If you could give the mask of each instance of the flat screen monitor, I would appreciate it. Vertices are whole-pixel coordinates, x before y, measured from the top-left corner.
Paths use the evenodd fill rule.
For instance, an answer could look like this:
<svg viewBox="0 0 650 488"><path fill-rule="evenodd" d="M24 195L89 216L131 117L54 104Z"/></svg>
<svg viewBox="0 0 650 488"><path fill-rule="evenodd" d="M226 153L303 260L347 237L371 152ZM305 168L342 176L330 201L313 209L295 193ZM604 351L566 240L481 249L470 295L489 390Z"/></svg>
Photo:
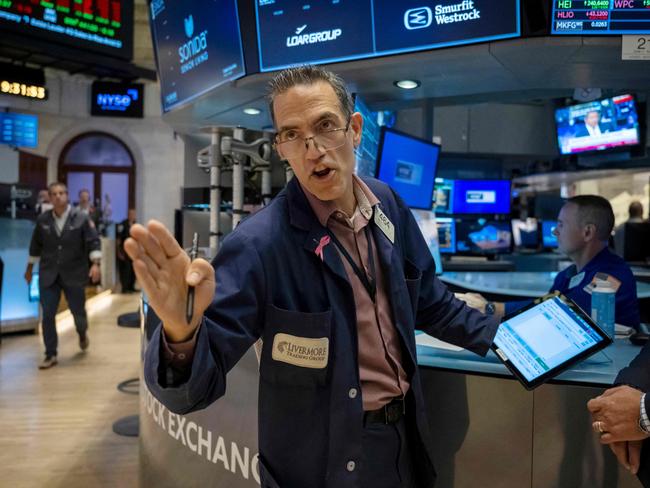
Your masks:
<svg viewBox="0 0 650 488"><path fill-rule="evenodd" d="M338 0L318 2L287 0L255 0L260 71L267 72L301 64L321 64L453 46L520 36L520 8L518 0L499 0L445 1L430 5L412 0L401 1L373 0Z"/></svg>
<svg viewBox="0 0 650 488"><path fill-rule="evenodd" d="M648 2L644 0L591 1L587 0L571 1L553 0L553 4L551 33L555 35L610 35L633 34L650 34L650 17L648 13Z"/></svg>
<svg viewBox="0 0 650 488"><path fill-rule="evenodd" d="M512 233L510 221L501 221L480 219L457 219L456 224L456 250L458 254L473 255L491 255L511 252L512 248Z"/></svg>
<svg viewBox="0 0 650 488"><path fill-rule="evenodd" d="M28 147L33 148L38 146L38 117L34 115L4 112L0 112L0 143L20 147Z"/></svg>
<svg viewBox="0 0 650 488"><path fill-rule="evenodd" d="M454 254L456 251L456 241L455 220L448 217L438 217L436 220L437 234L438 232L439 249L441 253L448 254Z"/></svg>
<svg viewBox="0 0 650 488"><path fill-rule="evenodd" d="M363 125L360 145L355 150L355 173L360 176L376 177L377 155L382 126L392 127L395 116L394 112L388 111L371 111L363 101L359 95L355 94L354 98L355 100L354 111L361 113L363 120Z"/></svg>
<svg viewBox="0 0 650 488"><path fill-rule="evenodd" d="M539 232L537 219L531 218L525 219L512 219L512 225L513 241L515 246L519 248L531 249L535 249L539 247Z"/></svg>
<svg viewBox="0 0 650 488"><path fill-rule="evenodd" d="M549 249L553 249L558 247L558 243L557 238L554 234L555 229L557 225L557 221L544 220L542 223L542 241L543 247Z"/></svg>
<svg viewBox="0 0 650 488"><path fill-rule="evenodd" d="M187 1L153 1L150 6L150 18L154 48L161 87L162 108L166 113L225 83L245 75L245 71L236 0L223 0L218 2L207 0L191 0Z"/></svg>
<svg viewBox="0 0 650 488"><path fill-rule="evenodd" d="M453 214L510 214L511 190L511 180L455 180L453 195Z"/></svg>
<svg viewBox="0 0 650 488"><path fill-rule="evenodd" d="M384 127L382 131L378 153L378 178L391 186L402 198L409 207L430 210L432 206L432 197L435 177L440 150L439 145Z"/></svg>
<svg viewBox="0 0 650 488"><path fill-rule="evenodd" d="M120 83L95 81L92 85L91 90L91 115L96 116L114 116L134 118L143 118L144 114L144 85L139 83Z"/></svg>
<svg viewBox="0 0 650 488"><path fill-rule="evenodd" d="M434 260L436 269L436 274L441 274L443 271L439 245L438 231L435 214L431 211L411 209L413 215L420 229Z"/></svg>
<svg viewBox="0 0 650 488"><path fill-rule="evenodd" d="M453 214L453 200L454 182L455 181L441 178L435 178L434 192L435 212L438 214Z"/></svg>
<svg viewBox="0 0 650 488"><path fill-rule="evenodd" d="M639 119L634 98L631 94L556 109L555 114L559 150L562 155L603 150L636 145L640 144L640 136Z"/></svg>
<svg viewBox="0 0 650 488"><path fill-rule="evenodd" d="M0 30L6 29L20 34L28 46L30 38L66 45L84 51L90 51L129 60L133 57L133 0L58 0L46 1L24 0L15 0L11 1L0 1ZM162 3L160 0L152 3Z"/></svg>

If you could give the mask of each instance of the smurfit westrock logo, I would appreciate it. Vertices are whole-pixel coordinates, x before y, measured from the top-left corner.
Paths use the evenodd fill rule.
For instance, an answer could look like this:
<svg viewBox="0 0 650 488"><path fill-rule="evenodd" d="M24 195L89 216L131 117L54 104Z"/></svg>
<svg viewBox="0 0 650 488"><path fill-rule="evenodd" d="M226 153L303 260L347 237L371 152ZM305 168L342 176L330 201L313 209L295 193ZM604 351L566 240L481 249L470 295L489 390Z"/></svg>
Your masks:
<svg viewBox="0 0 650 488"><path fill-rule="evenodd" d="M188 17L183 19L185 36L190 40L178 47L181 67L179 72L186 73L200 64L208 60L207 41L208 29L204 30L194 36L194 23L193 16L189 15Z"/></svg>
<svg viewBox="0 0 650 488"><path fill-rule="evenodd" d="M342 29L339 28L317 32L307 33L302 33L306 30L307 26L306 24L299 27L295 30L295 35L287 37L286 43L287 47L293 47L320 43L334 41L342 35Z"/></svg>
<svg viewBox="0 0 650 488"><path fill-rule="evenodd" d="M404 14L404 25L407 30L413 30L425 28L431 26L433 18L432 11L430 7L423 7L415 8L407 10Z"/></svg>

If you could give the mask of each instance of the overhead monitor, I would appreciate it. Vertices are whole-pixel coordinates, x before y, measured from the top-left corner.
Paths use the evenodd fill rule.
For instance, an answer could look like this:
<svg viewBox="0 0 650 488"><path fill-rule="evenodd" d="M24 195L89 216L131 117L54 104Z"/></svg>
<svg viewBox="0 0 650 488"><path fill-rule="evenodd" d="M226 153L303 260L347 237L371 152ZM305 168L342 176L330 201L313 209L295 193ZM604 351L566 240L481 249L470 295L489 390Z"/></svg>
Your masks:
<svg viewBox="0 0 650 488"><path fill-rule="evenodd" d="M512 225L513 241L515 246L519 248L530 249L535 249L539 247L539 228L537 219L533 218L528 218L526 219L514 219L511 221Z"/></svg>
<svg viewBox="0 0 650 488"><path fill-rule="evenodd" d="M443 271L440 253L438 231L435 214L431 211L411 209L411 210L421 232L434 259L436 270L436 274L442 274Z"/></svg>
<svg viewBox="0 0 650 488"><path fill-rule="evenodd" d="M520 8L518 0L463 0L441 0L434 5L427 5L415 0L396 1L384 0L339 0L328 2L311 2L296 0L255 0L260 68L262 72L277 70L300 64L321 64L453 46L520 36Z"/></svg>
<svg viewBox="0 0 650 488"><path fill-rule="evenodd" d="M409 207L430 210L432 206L432 197L436 171L440 150L440 145L384 127L381 134L378 155L378 178L391 186L402 198Z"/></svg>
<svg viewBox="0 0 650 488"><path fill-rule="evenodd" d="M225 0L217 2L208 0L174 1L154 0L150 6L150 18L154 48L160 80L162 105L165 112L169 111L180 106L218 86L245 75L245 69L236 0Z"/></svg>
<svg viewBox="0 0 650 488"><path fill-rule="evenodd" d="M635 146L640 144L640 133L639 120L634 97L630 95L622 95L616 97L604 99L592 102L556 109L555 114L558 142L560 153L564 155L592 151L597 151L628 146Z"/></svg>
<svg viewBox="0 0 650 488"><path fill-rule="evenodd" d="M139 83L120 83L95 81L92 85L91 90L91 115L96 116L105 116L120 117L139 118L143 118L144 98L144 85Z"/></svg>
<svg viewBox="0 0 650 488"><path fill-rule="evenodd" d="M455 220L448 217L437 217L436 222L439 244L439 249L441 253L448 254L452 254L456 252L456 243Z"/></svg>
<svg viewBox="0 0 650 488"><path fill-rule="evenodd" d="M557 238L554 233L557 226L557 221L544 220L542 223L542 243L544 248L549 249L553 249L558 247L558 242Z"/></svg>
<svg viewBox="0 0 650 488"><path fill-rule="evenodd" d="M647 0L553 0L552 22L551 33L562 35L607 35L636 34L650 34L650 23L649 4Z"/></svg>
<svg viewBox="0 0 650 488"><path fill-rule="evenodd" d="M38 146L38 117L34 115L0 112L0 143L20 147L28 147L33 148Z"/></svg>
<svg viewBox="0 0 650 488"><path fill-rule="evenodd" d="M453 214L453 202L454 180L450 180L441 178L435 178L434 192L435 212L438 214Z"/></svg>
<svg viewBox="0 0 650 488"><path fill-rule="evenodd" d="M492 255L512 252L512 234L510 221L502 221L480 219L456 219L456 250L458 254L475 255Z"/></svg>
<svg viewBox="0 0 650 488"><path fill-rule="evenodd" d="M511 180L455 180L453 195L453 214L510 214L511 192Z"/></svg>
<svg viewBox="0 0 650 488"><path fill-rule="evenodd" d="M26 45L29 45L30 39L39 39L43 41L63 44L82 51L89 51L130 60L133 53L133 0L56 0L46 1L24 0L13 0L11 1L0 1L0 29L7 29L22 35Z"/></svg>
<svg viewBox="0 0 650 488"><path fill-rule="evenodd" d="M360 144L355 150L355 173L360 176L376 177L377 155L382 126L392 127L395 117L394 112L388 111L371 111L367 106L359 95L355 93L354 98L354 111L360 113L363 118L363 123L361 140Z"/></svg>

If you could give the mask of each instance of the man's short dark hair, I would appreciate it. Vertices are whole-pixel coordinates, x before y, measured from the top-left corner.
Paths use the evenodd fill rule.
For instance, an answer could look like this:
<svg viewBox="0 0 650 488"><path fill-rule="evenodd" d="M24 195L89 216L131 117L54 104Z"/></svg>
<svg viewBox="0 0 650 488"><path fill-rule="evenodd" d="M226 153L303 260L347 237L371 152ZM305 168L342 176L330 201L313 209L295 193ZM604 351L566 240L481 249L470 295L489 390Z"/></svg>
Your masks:
<svg viewBox="0 0 650 488"><path fill-rule="evenodd" d="M83 193L85 192L86 194L87 192L90 197L90 192L87 188L83 188L79 190L78 195L79 196Z"/></svg>
<svg viewBox="0 0 650 488"><path fill-rule="evenodd" d="M628 209L629 217L632 218L641 218L643 214L643 206L640 201L634 200L636 201L631 202Z"/></svg>
<svg viewBox="0 0 650 488"><path fill-rule="evenodd" d="M607 241L611 235L614 225L615 220L613 210L608 200L600 196L594 195L580 195L568 199L566 203L572 203L578 207L578 220L581 226L591 224L595 226L597 238L602 241Z"/></svg>
<svg viewBox="0 0 650 488"><path fill-rule="evenodd" d="M351 95L347 89L344 80L334 73L318 66L305 65L286 69L278 73L269 83L268 88L267 100L269 105L269 111L273 122L275 125L275 119L273 105L275 98L297 85L310 85L319 82L324 82L330 85L334 91L339 101L340 107L345 119L348 120L353 112L354 106Z"/></svg>
<svg viewBox="0 0 650 488"><path fill-rule="evenodd" d="M50 183L48 186L48 193L51 193L54 187L63 187L66 193L68 192L68 190L66 184L57 181L57 182Z"/></svg>

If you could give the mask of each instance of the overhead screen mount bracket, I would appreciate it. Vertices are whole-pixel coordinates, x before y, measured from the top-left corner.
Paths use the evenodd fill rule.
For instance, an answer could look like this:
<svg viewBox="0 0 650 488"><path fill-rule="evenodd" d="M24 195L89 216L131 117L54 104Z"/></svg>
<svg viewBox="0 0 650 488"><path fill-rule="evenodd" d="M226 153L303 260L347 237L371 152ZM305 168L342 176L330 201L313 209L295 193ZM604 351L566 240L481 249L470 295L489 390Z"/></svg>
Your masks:
<svg viewBox="0 0 650 488"><path fill-rule="evenodd" d="M271 152L271 144L268 138L262 137L250 143L246 143L229 137L224 137L221 141L221 152L226 157L230 157L240 155L249 157L251 162L251 167L255 170L270 166Z"/></svg>
<svg viewBox="0 0 650 488"><path fill-rule="evenodd" d="M219 167L223 170L231 166L235 159L240 161L240 158L247 157L250 159L252 169L258 171L269 168L271 157L271 143L269 139L265 137L260 138L252 142L248 143L238 140L233 137L233 128L227 127L209 127L201 130L205 132L212 134L212 144L198 151L197 158L197 163L200 168L208 169L215 166Z"/></svg>

